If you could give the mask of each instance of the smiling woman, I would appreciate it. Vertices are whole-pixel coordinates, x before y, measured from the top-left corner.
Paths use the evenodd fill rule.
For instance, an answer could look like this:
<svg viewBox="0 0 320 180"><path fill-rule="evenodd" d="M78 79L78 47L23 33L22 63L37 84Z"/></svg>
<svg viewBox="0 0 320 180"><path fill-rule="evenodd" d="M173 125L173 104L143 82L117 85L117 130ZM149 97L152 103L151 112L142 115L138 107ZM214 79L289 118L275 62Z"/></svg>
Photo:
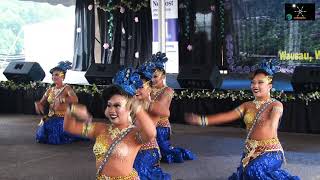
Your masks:
<svg viewBox="0 0 320 180"><path fill-rule="evenodd" d="M64 115L65 115L68 105L74 103L78 103L78 98L73 90L70 86L63 83L67 70L71 68L71 62L60 62L59 65L51 69L50 72L52 75L53 87L48 88L46 92L40 100L35 102L35 108L37 113L45 116L42 118L36 133L36 141L40 143L49 144L66 144L71 143L75 141L82 140L82 138L74 136L64 131L63 130ZM45 106L49 104L49 112L45 114Z"/></svg>
<svg viewBox="0 0 320 180"><path fill-rule="evenodd" d="M113 79L113 85L105 89L103 94L103 98L107 103L104 114L111 123L103 122L92 122L92 118L85 105L74 104L69 108L65 116L64 129L72 134L81 135L95 140L93 151L96 157L96 179L100 180L109 179L125 180L130 179L134 180L139 179L139 175L133 167L134 161L137 154L142 145L146 142L148 142L155 138L156 134L155 126L150 117L142 107L141 103L133 98L137 89L142 87L143 84L138 75L130 68L119 70Z"/></svg>
<svg viewBox="0 0 320 180"><path fill-rule="evenodd" d="M271 68L265 64L262 64L261 68L256 70L250 78L251 80L251 90L256 98L252 101L245 102L233 110L226 112L210 115L203 115L187 114L185 115L186 121L190 124L204 126L221 124L234 121L240 118L243 118L247 131L247 136L245 140L243 154L237 171L230 176L228 180L259 179L282 179L299 180L298 176L292 176L286 171L281 169L281 166L285 159L284 156L284 151L278 138L278 134L277 133L279 122L283 112L283 107L282 103L270 97L270 93L272 86L272 78L273 72Z"/></svg>

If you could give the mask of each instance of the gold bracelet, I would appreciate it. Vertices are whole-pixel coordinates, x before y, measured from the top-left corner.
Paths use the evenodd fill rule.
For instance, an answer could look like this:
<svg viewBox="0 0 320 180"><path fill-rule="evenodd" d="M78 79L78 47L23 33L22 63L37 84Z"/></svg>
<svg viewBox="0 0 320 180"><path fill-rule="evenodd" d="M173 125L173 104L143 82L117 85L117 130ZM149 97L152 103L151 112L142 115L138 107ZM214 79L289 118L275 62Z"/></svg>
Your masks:
<svg viewBox="0 0 320 180"><path fill-rule="evenodd" d="M202 125L202 121L201 116L198 116L197 114L198 119L198 123L201 127Z"/></svg>
<svg viewBox="0 0 320 180"><path fill-rule="evenodd" d="M200 125L203 126L207 126L208 124L208 119L206 115L201 115L200 118Z"/></svg>
<svg viewBox="0 0 320 180"><path fill-rule="evenodd" d="M72 104L70 110L70 114L71 116L75 116L76 115L75 110L76 112L76 106Z"/></svg>
<svg viewBox="0 0 320 180"><path fill-rule="evenodd" d="M94 127L93 123L89 122L90 123L85 123L83 127L81 135L87 137L90 132L93 128Z"/></svg>
<svg viewBox="0 0 320 180"><path fill-rule="evenodd" d="M208 118L205 114L204 118L204 122L205 126L208 126Z"/></svg>

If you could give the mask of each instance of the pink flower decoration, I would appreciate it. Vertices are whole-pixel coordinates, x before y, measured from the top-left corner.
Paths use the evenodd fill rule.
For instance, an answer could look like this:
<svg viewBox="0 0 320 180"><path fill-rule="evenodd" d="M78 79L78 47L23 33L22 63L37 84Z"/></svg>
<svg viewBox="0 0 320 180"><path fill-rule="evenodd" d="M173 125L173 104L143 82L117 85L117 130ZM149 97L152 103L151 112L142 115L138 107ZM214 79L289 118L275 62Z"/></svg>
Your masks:
<svg viewBox="0 0 320 180"><path fill-rule="evenodd" d="M135 52L135 58L139 58L139 52Z"/></svg>
<svg viewBox="0 0 320 180"><path fill-rule="evenodd" d="M103 46L104 49L108 49L109 48L109 44L108 43L104 43Z"/></svg>
<svg viewBox="0 0 320 180"><path fill-rule="evenodd" d="M125 8L121 6L120 7L120 13L124 13L125 12Z"/></svg>
<svg viewBox="0 0 320 180"><path fill-rule="evenodd" d="M134 20L137 24L139 22L139 18L137 17L135 17Z"/></svg>
<svg viewBox="0 0 320 180"><path fill-rule="evenodd" d="M215 6L213 5L210 6L211 11L215 11Z"/></svg>
<svg viewBox="0 0 320 180"><path fill-rule="evenodd" d="M187 47L187 50L192 51L192 47L193 49L192 45L189 44Z"/></svg>
<svg viewBox="0 0 320 180"><path fill-rule="evenodd" d="M88 7L88 9L90 12L93 8L93 5L91 3Z"/></svg>

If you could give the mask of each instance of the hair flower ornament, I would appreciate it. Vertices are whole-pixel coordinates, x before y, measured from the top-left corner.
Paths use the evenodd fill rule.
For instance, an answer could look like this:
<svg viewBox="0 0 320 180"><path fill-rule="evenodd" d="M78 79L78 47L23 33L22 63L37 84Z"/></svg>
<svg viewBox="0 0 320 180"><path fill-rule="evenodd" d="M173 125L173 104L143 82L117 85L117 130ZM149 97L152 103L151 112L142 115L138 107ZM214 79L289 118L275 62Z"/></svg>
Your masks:
<svg viewBox="0 0 320 180"><path fill-rule="evenodd" d="M131 96L134 96L136 92L137 89L142 87L143 85L143 83L140 78L139 74L135 73L133 69L130 67L128 68L124 68L117 72L113 79L113 84L117 85L118 86L127 93Z"/></svg>
<svg viewBox="0 0 320 180"><path fill-rule="evenodd" d="M168 58L167 58L165 53L158 52L155 54L153 54L150 61L153 63L154 63L154 64L156 68L164 70L164 65L168 60Z"/></svg>

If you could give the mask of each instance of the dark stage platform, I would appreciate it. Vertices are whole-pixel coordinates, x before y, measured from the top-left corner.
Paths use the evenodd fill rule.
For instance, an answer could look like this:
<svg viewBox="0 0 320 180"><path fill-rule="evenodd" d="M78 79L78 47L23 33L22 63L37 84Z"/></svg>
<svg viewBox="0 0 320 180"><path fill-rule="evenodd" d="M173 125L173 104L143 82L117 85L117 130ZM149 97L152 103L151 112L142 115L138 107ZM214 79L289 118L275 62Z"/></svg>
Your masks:
<svg viewBox="0 0 320 180"><path fill-rule="evenodd" d="M220 89L225 90L250 90L250 84L249 75L247 74L241 74L231 73L226 75L222 75L222 77L223 81L221 86ZM273 83L273 87L276 91L280 91L293 92L293 88L291 84L291 75L281 74L280 73L275 75ZM181 89L181 88L177 80L177 75L179 74L167 74L167 85L175 89Z"/></svg>
<svg viewBox="0 0 320 180"><path fill-rule="evenodd" d="M95 159L92 150L93 142L80 142L67 145L51 145L39 144L35 142L35 131L40 117L32 115L8 115L0 114L0 180L95 180ZM161 164L161 167L172 175L172 180L225 180L234 171L239 164L245 133L243 129L228 127L210 127L204 128L187 125L177 124L173 124L172 143L176 146L187 148L196 154L197 159L193 161L189 161L179 164ZM282 143L287 161L283 168L306 180L320 180L320 153L319 135L287 133L279 133L279 138Z"/></svg>

